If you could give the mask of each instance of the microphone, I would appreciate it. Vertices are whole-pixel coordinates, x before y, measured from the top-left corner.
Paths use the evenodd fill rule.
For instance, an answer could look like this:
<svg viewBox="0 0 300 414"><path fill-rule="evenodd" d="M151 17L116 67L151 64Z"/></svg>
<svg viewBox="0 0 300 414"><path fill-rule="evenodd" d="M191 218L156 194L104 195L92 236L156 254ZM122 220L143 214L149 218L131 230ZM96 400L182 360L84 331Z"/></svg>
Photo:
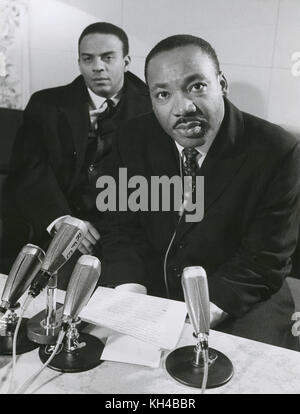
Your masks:
<svg viewBox="0 0 300 414"><path fill-rule="evenodd" d="M27 244L20 251L10 271L2 294L0 310L0 317L4 315L9 308L14 306L29 286L39 271L45 254L39 247L31 244Z"/></svg>
<svg viewBox="0 0 300 414"><path fill-rule="evenodd" d="M209 335L210 323L210 304L208 286L206 273L204 269L200 267L188 267L184 269L182 277L182 284L185 302L187 307L189 316L195 331L197 337L201 334Z"/></svg>
<svg viewBox="0 0 300 414"><path fill-rule="evenodd" d="M68 323L76 319L83 308L88 302L95 288L101 272L101 262L95 257L87 255L82 255L79 259L75 267L67 288L63 311L63 323Z"/></svg>
<svg viewBox="0 0 300 414"><path fill-rule="evenodd" d="M187 346L177 349L168 355L166 362L166 368L169 374L179 382L192 387L202 388L202 393L204 393L206 388L212 388L220 386L224 384L230 380L233 374L233 367L231 361L222 353L212 348L208 348L208 338L210 327L210 304L208 284L206 272L204 268L199 266L192 266L184 268L181 281L185 300L190 320L194 329L194 336L199 341L195 346Z"/></svg>
<svg viewBox="0 0 300 414"><path fill-rule="evenodd" d="M60 328L61 318L61 314L56 311L57 307L56 299L57 281L57 272L69 259L77 249L87 233L87 226L83 221L73 217L67 217L62 224L50 243L48 248L40 270L29 287L28 298L33 299L48 285L47 289L46 304L46 310L39 313L29 320L27 327L27 335L30 340L39 344L52 344L56 342L56 338Z"/></svg>
<svg viewBox="0 0 300 414"><path fill-rule="evenodd" d="M49 246L42 264L40 271L31 284L28 294L35 298L45 287L50 279L69 259L77 249L87 233L87 226L83 221L72 217L67 217L53 238Z"/></svg>
<svg viewBox="0 0 300 414"><path fill-rule="evenodd" d="M41 361L52 369L63 372L81 372L95 367L102 363L101 356L104 346L102 342L97 338L89 334L78 332L77 327L81 321L78 316L83 308L88 302L98 282L101 272L101 263L97 258L89 255L83 255L79 259L73 271L67 288L63 310L62 323L61 329L54 350L52 346L41 347L39 353ZM62 343L65 335L67 339L64 345Z"/></svg>
<svg viewBox="0 0 300 414"><path fill-rule="evenodd" d="M21 310L21 316L18 317L15 311L20 305L17 302L26 290L41 268L41 264L45 254L39 247L31 244L26 244L21 250L12 266L6 281L2 295L0 310L0 320L8 309L8 315L0 321L2 327L0 337L0 355L9 355L13 354L14 344L14 335L16 336L15 343L15 351L18 355L32 350L37 347L26 337L27 323L27 319L22 317L29 302L25 302ZM17 337L18 331L20 335Z"/></svg>

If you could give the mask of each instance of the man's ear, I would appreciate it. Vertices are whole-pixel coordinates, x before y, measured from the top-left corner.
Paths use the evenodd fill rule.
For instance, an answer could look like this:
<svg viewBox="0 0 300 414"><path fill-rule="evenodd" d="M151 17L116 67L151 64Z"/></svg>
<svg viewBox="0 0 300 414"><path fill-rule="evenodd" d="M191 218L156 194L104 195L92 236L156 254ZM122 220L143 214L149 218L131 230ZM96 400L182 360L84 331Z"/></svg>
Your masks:
<svg viewBox="0 0 300 414"><path fill-rule="evenodd" d="M226 78L224 74L220 71L218 76L222 91L223 95L226 97L229 91L229 86Z"/></svg>
<svg viewBox="0 0 300 414"><path fill-rule="evenodd" d="M131 62L131 57L128 55L124 57L124 61L125 65L124 70L125 68L125 73L127 71Z"/></svg>

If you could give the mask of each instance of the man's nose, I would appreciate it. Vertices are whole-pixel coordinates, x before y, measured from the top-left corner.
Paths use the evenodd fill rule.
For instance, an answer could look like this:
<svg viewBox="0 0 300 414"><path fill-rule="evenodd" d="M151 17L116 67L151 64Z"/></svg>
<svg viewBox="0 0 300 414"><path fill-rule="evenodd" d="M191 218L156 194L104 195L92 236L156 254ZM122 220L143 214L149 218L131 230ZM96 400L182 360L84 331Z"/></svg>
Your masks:
<svg viewBox="0 0 300 414"><path fill-rule="evenodd" d="M174 96L173 113L176 116L183 116L190 113L196 112L197 108L193 101L188 97L183 95L184 94L178 94Z"/></svg>
<svg viewBox="0 0 300 414"><path fill-rule="evenodd" d="M100 71L104 70L104 63L100 57L98 57L94 60L93 71Z"/></svg>

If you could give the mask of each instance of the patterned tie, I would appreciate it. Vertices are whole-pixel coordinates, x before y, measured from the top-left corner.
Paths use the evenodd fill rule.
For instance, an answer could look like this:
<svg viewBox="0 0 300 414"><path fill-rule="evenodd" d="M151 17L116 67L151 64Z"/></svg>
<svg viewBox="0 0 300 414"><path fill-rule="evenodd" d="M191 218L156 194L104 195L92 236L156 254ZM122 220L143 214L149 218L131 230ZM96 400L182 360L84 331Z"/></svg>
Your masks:
<svg viewBox="0 0 300 414"><path fill-rule="evenodd" d="M200 153L194 148L184 148L182 152L183 156L184 154L185 159L183 163L183 171L185 176L193 177L192 178L192 179L188 181L184 181L184 200L190 199L191 198L193 202L195 202L195 198L196 178L198 166L197 157Z"/></svg>
<svg viewBox="0 0 300 414"><path fill-rule="evenodd" d="M185 161L183 163L184 175L189 176L195 177L198 169L197 157L200 153L194 148L184 148L182 152L185 157Z"/></svg>

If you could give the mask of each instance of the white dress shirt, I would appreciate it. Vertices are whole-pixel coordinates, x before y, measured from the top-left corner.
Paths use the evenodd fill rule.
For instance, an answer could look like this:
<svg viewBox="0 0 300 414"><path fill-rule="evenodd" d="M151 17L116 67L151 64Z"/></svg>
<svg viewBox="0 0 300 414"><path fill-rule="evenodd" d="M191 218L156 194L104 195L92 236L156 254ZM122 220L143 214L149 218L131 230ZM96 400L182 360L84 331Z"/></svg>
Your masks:
<svg viewBox="0 0 300 414"><path fill-rule="evenodd" d="M107 98L100 96L96 95L92 90L88 88L88 92L92 103L94 107L94 109L98 109L101 108L107 99ZM119 102L121 98L122 92L123 91L119 91L118 93L108 99L113 100L114 106L118 105Z"/></svg>

